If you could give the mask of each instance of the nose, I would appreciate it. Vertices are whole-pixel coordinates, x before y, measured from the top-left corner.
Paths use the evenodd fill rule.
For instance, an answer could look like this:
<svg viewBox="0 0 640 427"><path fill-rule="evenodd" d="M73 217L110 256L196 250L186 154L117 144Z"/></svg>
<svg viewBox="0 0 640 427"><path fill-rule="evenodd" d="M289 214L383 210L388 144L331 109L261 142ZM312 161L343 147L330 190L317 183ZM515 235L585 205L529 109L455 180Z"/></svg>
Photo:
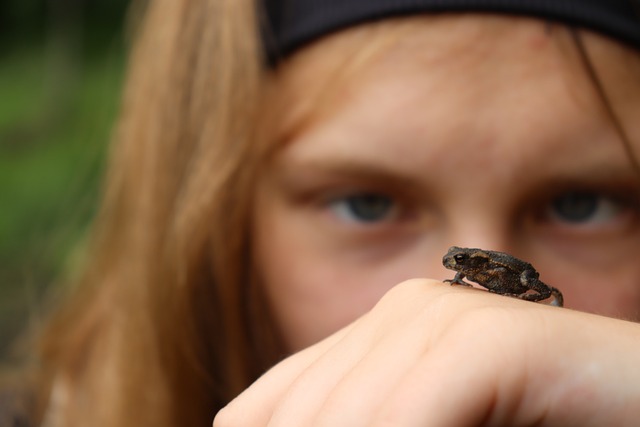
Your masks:
<svg viewBox="0 0 640 427"><path fill-rule="evenodd" d="M471 213L467 213L463 215L454 215L448 222L444 240L444 245L447 249L451 246L457 246L467 248L476 248L506 252L512 252L515 247L515 243L516 239L507 219L491 212L485 213L480 209Z"/></svg>
<svg viewBox="0 0 640 427"><path fill-rule="evenodd" d="M468 209L459 209L449 212L436 237L432 235L424 241L412 262L414 262L412 270L426 277L438 279L451 279L453 272L443 265L443 258L451 246L456 246L466 248L476 248L511 253L518 252L516 245L518 241L517 229L510 225L509 219L495 209L495 206L466 206Z"/></svg>

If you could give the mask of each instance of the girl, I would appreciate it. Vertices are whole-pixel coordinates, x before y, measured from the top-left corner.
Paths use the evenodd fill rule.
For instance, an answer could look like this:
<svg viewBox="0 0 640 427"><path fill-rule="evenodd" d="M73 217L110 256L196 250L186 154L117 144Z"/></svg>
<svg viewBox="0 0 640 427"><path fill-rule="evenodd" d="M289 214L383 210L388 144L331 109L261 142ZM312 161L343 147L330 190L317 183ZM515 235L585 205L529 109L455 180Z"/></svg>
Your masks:
<svg viewBox="0 0 640 427"><path fill-rule="evenodd" d="M640 176L635 155L640 138L640 58L640 32L630 4L603 0L553 4L541 1L350 1L150 0L137 40L93 248L73 299L52 323L43 348L40 423L49 426L203 425L241 391L246 390L215 418L214 426L303 425L475 426L480 425L634 425L640 406L640 325L640 263ZM440 264L450 245L507 251L534 264L544 281L562 289L568 310L441 283L454 275ZM292 355L248 388L269 367L287 355Z"/></svg>

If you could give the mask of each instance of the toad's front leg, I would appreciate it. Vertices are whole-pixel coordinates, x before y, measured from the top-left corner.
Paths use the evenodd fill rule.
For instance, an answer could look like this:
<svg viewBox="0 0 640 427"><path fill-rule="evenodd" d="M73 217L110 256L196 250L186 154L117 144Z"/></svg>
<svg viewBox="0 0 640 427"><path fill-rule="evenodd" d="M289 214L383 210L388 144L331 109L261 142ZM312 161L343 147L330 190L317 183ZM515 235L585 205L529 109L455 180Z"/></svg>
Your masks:
<svg viewBox="0 0 640 427"><path fill-rule="evenodd" d="M447 279L443 282L448 283L452 285L456 284L466 286L472 287L472 285L464 281L465 275L461 272L457 272L454 278L452 279Z"/></svg>

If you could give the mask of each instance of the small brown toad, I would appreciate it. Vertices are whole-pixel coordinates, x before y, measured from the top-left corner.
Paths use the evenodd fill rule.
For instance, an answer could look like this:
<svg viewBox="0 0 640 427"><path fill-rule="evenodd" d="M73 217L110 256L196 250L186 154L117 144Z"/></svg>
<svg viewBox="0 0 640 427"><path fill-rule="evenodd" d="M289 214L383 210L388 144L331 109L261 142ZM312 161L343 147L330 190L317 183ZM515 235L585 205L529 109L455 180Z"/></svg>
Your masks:
<svg viewBox="0 0 640 427"><path fill-rule="evenodd" d="M454 278L445 282L468 286L472 286L463 280L465 277L492 292L515 297L529 301L539 301L547 299L553 295L556 299L552 304L558 306L563 306L563 296L559 290L540 281L538 272L528 263L506 253L472 248L463 248L452 246L443 258L443 265L447 268L457 272Z"/></svg>

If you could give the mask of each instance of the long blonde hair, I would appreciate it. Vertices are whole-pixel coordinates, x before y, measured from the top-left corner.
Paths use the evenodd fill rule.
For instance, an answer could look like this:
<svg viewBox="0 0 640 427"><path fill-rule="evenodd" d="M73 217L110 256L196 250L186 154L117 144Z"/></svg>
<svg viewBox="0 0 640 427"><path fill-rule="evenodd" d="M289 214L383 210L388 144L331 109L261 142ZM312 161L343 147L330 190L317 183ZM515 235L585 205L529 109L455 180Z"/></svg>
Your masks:
<svg viewBox="0 0 640 427"><path fill-rule="evenodd" d="M267 328L257 329L257 325L268 325L261 316L261 304L247 267L250 196L258 160L256 126L265 71L256 23L254 0L150 0L132 51L121 116L109 162L105 193L89 258L71 302L57 315L46 334L42 354L43 375L41 421L46 426L182 426L210 424L216 410L246 386L276 358L277 348Z"/></svg>
<svg viewBox="0 0 640 427"><path fill-rule="evenodd" d="M278 75L266 66L258 31L258 14L254 0L149 0L132 50L120 121L110 156L102 207L96 222L92 250L70 301L58 312L44 336L40 418L44 426L173 426L208 425L216 412L282 356L284 351L251 267L250 232L255 181L274 150L278 124L289 107L279 92ZM361 40L371 41L371 28L364 34L356 31L340 45L349 47L347 53L338 48L327 73L339 80L358 69L378 49L389 44L387 37L376 38L377 49L361 51ZM325 79L301 106L314 110L327 102L322 94L335 79Z"/></svg>

